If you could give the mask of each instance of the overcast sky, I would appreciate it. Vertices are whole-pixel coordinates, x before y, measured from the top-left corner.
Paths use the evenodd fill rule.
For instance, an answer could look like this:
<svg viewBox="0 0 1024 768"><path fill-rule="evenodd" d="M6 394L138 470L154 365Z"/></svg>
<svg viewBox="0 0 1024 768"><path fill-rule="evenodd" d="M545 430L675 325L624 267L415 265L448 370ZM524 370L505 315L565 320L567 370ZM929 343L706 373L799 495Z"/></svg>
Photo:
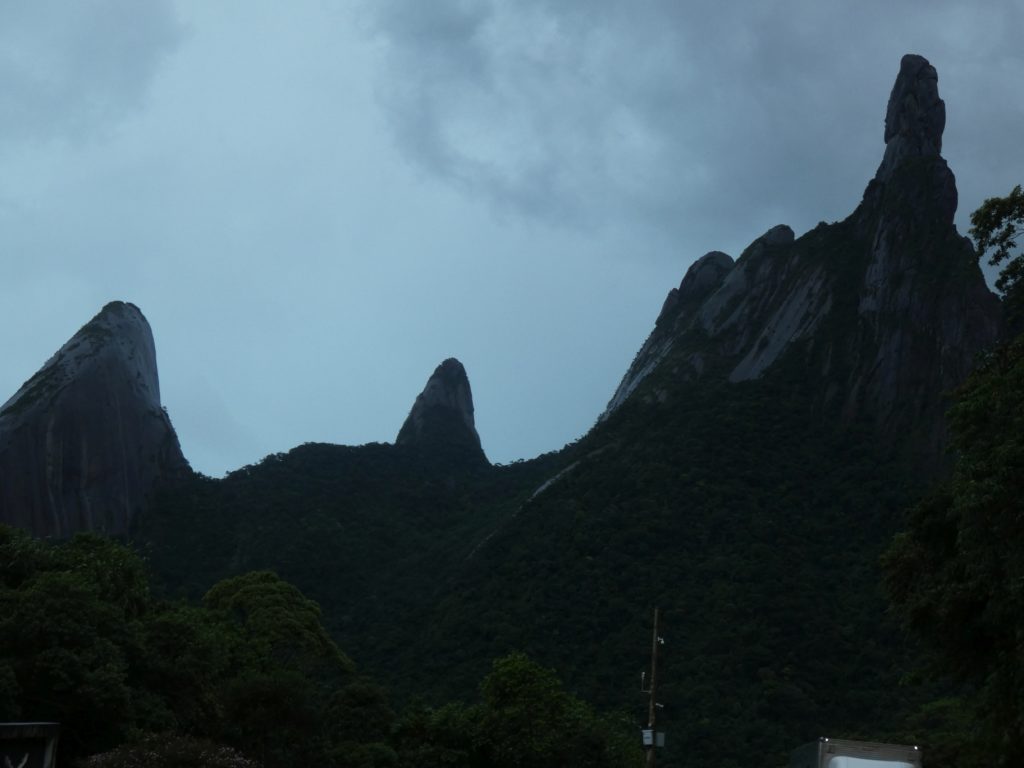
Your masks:
<svg viewBox="0 0 1024 768"><path fill-rule="evenodd" d="M771 225L787 223L799 233L850 214L882 157L884 108L903 53L921 53L936 66L948 117L943 151L958 178L961 231L980 201L1024 182L1023 2L923 0L734 0L728 3L667 0L404 0L177 2L162 0L0 0L0 401L4 400L109 299L133 301L149 319L156 340L163 398L190 462L214 476L307 441L353 444L392 441L434 366L452 355L465 363L473 389L478 432L492 462L532 457L580 437L594 423L653 324L665 295L695 259L714 248L734 255Z"/></svg>

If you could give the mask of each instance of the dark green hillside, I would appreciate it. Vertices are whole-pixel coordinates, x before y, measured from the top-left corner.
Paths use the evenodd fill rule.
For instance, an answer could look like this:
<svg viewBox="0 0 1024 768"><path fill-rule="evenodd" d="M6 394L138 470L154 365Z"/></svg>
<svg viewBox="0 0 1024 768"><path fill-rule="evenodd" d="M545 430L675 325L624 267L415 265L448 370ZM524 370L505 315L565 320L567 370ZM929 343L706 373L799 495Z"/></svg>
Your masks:
<svg viewBox="0 0 1024 768"><path fill-rule="evenodd" d="M898 713L908 708L898 681L905 670L903 645L880 592L877 559L901 521L899 512L920 490L867 430L837 429L809 406L812 386L797 367L783 366L769 379L734 384L706 379L680 389L664 405L627 404L580 442L561 453L507 467L467 468L388 446L306 445L216 481L200 479L167 497L145 531L153 564L171 591L199 592L229 574L270 567L318 601L338 643L400 698L470 699L493 659L519 649L557 670L574 692L602 707L640 710L639 671L645 666L651 606L661 605L667 637L663 701L672 743L685 744L691 765L740 765L749 748L777 759L788 749L821 733L877 738L898 735ZM531 501L530 493L566 469Z"/></svg>
<svg viewBox="0 0 1024 768"><path fill-rule="evenodd" d="M893 735L906 702L899 686L905 655L899 631L887 617L876 561L900 521L899 509L915 495L905 476L861 434L829 431L807 413L807 394L797 381L692 386L666 407L621 410L584 444L603 446L522 510L511 527L474 555L472 568L435 611L426 637L414 642L401 657L408 675L419 671L421 688L456 697L493 656L521 647L558 670L585 699L609 706L640 705L638 673L645 665L651 605L662 606L666 636L664 690L666 723L675 744L686 744L687 765L742 765L749 748L780 762L786 749L823 733L877 737Z"/></svg>
<svg viewBox="0 0 1024 768"><path fill-rule="evenodd" d="M198 596L221 578L255 569L271 568L323 605L325 623L353 657L370 659L389 676L388 659L417 637L423 614L443 595L448 583L461 572L463 560L565 459L552 454L505 467L482 465L459 454L429 456L415 448L376 444L354 447L320 444L307 444L230 474L223 480L196 477L165 491L137 534L166 592Z"/></svg>
<svg viewBox="0 0 1024 768"><path fill-rule="evenodd" d="M470 700L493 659L522 651L565 681L568 691L604 709L625 708L640 722L639 671L646 665L651 608L659 605L664 615L663 722L671 738L662 763L701 768L784 764L787 751L819 735L904 742L929 731L918 705L934 693L900 684L917 664L888 608L881 586L880 557L927 485L948 470L946 411L951 393L1002 333L1002 310L977 267L977 253L952 225L957 197L953 175L940 153L945 114L934 68L920 56L904 56L886 113L885 154L856 211L842 223L820 225L799 238L784 224L764 232L736 259L715 251L695 261L669 295L649 335L593 431L562 451L508 467L489 467L476 432L468 377L457 359L441 363L417 399L395 445L306 445L215 481L196 477L165 493L137 530L168 590L198 595L219 579L254 569L273 569L319 603L339 645L394 694L396 702ZM451 737L463 721L440 712L413 719L416 727Z"/></svg>

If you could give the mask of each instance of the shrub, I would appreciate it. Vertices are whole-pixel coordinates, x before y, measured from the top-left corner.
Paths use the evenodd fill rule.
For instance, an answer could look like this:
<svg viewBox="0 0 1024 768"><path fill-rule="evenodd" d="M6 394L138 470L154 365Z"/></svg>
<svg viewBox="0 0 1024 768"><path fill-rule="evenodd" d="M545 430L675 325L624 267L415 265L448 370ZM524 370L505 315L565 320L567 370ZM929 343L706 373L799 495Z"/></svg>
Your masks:
<svg viewBox="0 0 1024 768"><path fill-rule="evenodd" d="M260 764L243 756L232 748L207 741L176 734L153 734L132 745L124 745L108 752L95 755L81 762L79 768L260 768Z"/></svg>

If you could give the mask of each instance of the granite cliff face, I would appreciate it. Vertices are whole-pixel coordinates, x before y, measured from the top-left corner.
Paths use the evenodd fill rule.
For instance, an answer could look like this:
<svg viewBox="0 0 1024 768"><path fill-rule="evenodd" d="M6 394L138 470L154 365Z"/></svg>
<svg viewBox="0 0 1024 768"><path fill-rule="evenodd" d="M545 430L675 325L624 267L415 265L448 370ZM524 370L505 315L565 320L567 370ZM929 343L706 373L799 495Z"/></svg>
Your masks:
<svg viewBox="0 0 1024 768"><path fill-rule="evenodd" d="M985 285L971 242L957 233L953 223L957 196L954 176L940 153L946 106L938 95L936 71L923 57L905 55L886 110L883 159L858 208L844 222L820 225L799 238L785 224L773 228L753 242L734 264L724 253L710 253L692 265L680 287L671 291L653 330L609 403L604 420L634 394L647 402L668 399L677 383L717 374L734 383L779 374L783 369L816 383L810 408L837 415L842 423L870 426L884 439L900 443L913 460L926 465L940 457L944 440L944 394L964 380L978 352L995 342L1002 325L999 301Z"/></svg>
<svg viewBox="0 0 1024 768"><path fill-rule="evenodd" d="M166 412L161 407L154 343L149 324L135 305L113 301L80 330L0 408L0 522L27 529L37 536L65 537L86 529L121 535L128 533L148 494L159 480L190 471Z"/></svg>
<svg viewBox="0 0 1024 768"><path fill-rule="evenodd" d="M428 380L424 389L417 397L409 415L397 435L396 445L407 446L434 452L440 451L449 452L454 450L475 459L486 461L475 425L472 394L467 374L462 364L454 358L449 358L438 366Z"/></svg>

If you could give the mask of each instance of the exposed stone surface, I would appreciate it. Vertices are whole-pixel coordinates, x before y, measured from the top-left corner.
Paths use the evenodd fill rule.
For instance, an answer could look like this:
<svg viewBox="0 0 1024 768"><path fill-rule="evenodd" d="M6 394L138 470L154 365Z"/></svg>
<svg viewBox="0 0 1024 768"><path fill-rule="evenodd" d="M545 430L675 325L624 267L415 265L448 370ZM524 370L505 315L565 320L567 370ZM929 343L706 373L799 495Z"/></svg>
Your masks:
<svg viewBox="0 0 1024 768"><path fill-rule="evenodd" d="M159 479L189 471L170 421L161 405L154 343L149 324L135 305L113 301L80 330L0 408L0 522L27 529L37 536L65 537L86 529L125 535Z"/></svg>
<svg viewBox="0 0 1024 768"><path fill-rule="evenodd" d="M657 366L672 348L677 329L685 326L705 300L716 292L733 269L734 262L731 256L719 251L713 251L704 255L689 267L679 287L669 291L655 324L655 328L637 354L632 364L620 383L604 412L599 416L599 421L603 421L622 404ZM701 367L697 356L697 368Z"/></svg>
<svg viewBox="0 0 1024 768"><path fill-rule="evenodd" d="M920 55L909 54L902 57L900 70L889 99L885 121L884 140L887 146L876 178L881 181L886 180L892 172L911 158L939 158L941 150L946 117L944 101L938 96L938 76L934 67Z"/></svg>
<svg viewBox="0 0 1024 768"><path fill-rule="evenodd" d="M462 364L456 358L449 358L440 364L429 378L423 391L418 395L410 412L396 438L396 445L412 446L434 451L445 451L455 449L467 452L475 458L484 458L479 436L475 428L474 409L469 379Z"/></svg>
<svg viewBox="0 0 1024 768"><path fill-rule="evenodd" d="M858 209L848 221L868 247L856 305L857 322L841 353L851 362L842 411L848 420L874 419L894 430L915 430L926 455L938 453L945 440L944 396L965 380L978 353L994 342L1002 330L1002 315L998 300L985 285L971 241L958 233L953 223L958 201L954 175L940 154L946 107L938 95L936 70L922 56L908 55L903 57L886 115L885 156ZM920 411L913 415L902 412L900 403L915 403Z"/></svg>
<svg viewBox="0 0 1024 768"><path fill-rule="evenodd" d="M678 288L671 288L655 324L662 324L670 321L674 322L681 312L699 306L702 301L719 287L734 264L734 260L728 255L719 251L713 251L704 255L690 266Z"/></svg>
<svg viewBox="0 0 1024 768"><path fill-rule="evenodd" d="M936 70L923 57L905 55L886 110L884 157L857 210L844 222L820 225L797 240L787 226L774 227L751 244L732 267L704 284L713 286L683 311L680 289L671 293L653 330L609 404L605 418L635 392L647 403L671 398L665 379L687 382L706 374L704 360L718 361L717 373L736 383L772 374L786 360L793 361L821 394L809 407L838 416L843 422L872 425L886 441L905 443L906 452L923 464L938 462L945 442L944 396L967 377L977 353L997 340L1002 322L999 302L985 284L971 242L957 233L953 223L957 202L955 178L940 154L946 107L938 95ZM690 269L701 271L705 257Z"/></svg>

